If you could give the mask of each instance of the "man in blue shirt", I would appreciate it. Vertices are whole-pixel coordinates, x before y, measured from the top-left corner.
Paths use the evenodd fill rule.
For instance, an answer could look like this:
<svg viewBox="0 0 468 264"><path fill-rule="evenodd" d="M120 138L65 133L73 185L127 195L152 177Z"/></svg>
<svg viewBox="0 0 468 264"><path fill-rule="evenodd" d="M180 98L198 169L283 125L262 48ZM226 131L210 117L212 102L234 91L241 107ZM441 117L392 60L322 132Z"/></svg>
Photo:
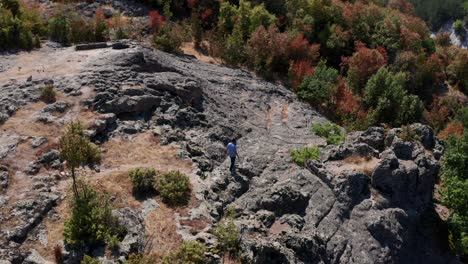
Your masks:
<svg viewBox="0 0 468 264"><path fill-rule="evenodd" d="M230 170L233 173L235 170L235 163L236 157L239 157L237 150L236 139L234 138L227 146L227 154L230 158L231 161Z"/></svg>

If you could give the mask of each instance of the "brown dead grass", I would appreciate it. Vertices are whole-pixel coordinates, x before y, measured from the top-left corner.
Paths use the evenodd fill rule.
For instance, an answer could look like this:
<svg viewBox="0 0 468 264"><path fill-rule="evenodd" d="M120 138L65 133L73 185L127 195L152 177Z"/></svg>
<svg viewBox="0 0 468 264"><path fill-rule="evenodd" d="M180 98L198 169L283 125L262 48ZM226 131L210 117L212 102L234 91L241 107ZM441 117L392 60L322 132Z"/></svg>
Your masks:
<svg viewBox="0 0 468 264"><path fill-rule="evenodd" d="M182 50L184 54L186 54L194 56L200 61L212 64L220 65L221 63L222 62L218 59L204 54L196 49L194 43L192 42L187 42L182 45L181 50ZM206 41L202 44L207 45L208 45Z"/></svg>
<svg viewBox="0 0 468 264"><path fill-rule="evenodd" d="M184 173L189 174L192 170L192 166L191 162L184 160L180 160L177 156L178 148L171 146L161 146L158 139L153 136L150 131L145 133L138 134L128 138L114 138L102 145L108 150L103 156L102 164L104 165L106 169L117 169L120 171L128 171L134 168L141 167L149 167L160 171L179 170Z"/></svg>
<svg viewBox="0 0 468 264"><path fill-rule="evenodd" d="M162 260L163 257L170 252L177 249L181 245L182 241L181 236L177 233L177 229L175 217L173 210L162 203L160 203L160 207L156 209L149 214L146 219L146 228L148 234L153 235L153 239L150 243L151 247L147 249L148 253L155 256L158 260Z"/></svg>
<svg viewBox="0 0 468 264"><path fill-rule="evenodd" d="M371 177L372 173L380 160L374 157L368 156L360 156L354 155L356 156L351 156L341 161L335 161L327 163L330 165L336 165L334 166L329 166L332 173L338 174L344 171L361 171L366 175Z"/></svg>

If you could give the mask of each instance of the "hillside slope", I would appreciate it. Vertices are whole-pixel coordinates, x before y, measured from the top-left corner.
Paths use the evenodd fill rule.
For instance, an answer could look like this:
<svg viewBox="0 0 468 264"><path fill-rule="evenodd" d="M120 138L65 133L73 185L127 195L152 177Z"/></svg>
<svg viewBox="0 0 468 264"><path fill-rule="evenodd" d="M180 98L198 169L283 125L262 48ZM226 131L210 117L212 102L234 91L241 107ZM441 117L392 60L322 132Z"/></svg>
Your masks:
<svg viewBox="0 0 468 264"><path fill-rule="evenodd" d="M86 134L101 147L103 159L100 166L80 170L80 174L94 186L112 197L115 213L128 229L116 257L103 249L87 252L103 259L113 260L143 250L149 238L153 241L148 251L160 255L177 247L181 240L199 240L211 248L217 241L210 231L225 215L228 208L233 208L237 228L241 234L241 259L248 263L456 263L438 237L437 223L432 196L439 168L439 159L443 149L430 128L417 124L411 125L416 134L411 140L403 137L399 129L372 128L365 132L354 132L341 146L326 146L326 141L310 132L310 126L327 120L284 87L261 80L246 71L202 63L189 56L174 56L131 42L103 49L76 51L71 48L47 47L37 51L9 56L7 70L0 74L0 157L2 181L0 227L0 259L15 263L42 263L53 260L51 248L62 241L63 222L70 213L66 197L70 197L69 178L57 154L57 139L65 123L78 118L87 128ZM132 197L127 171L142 166L166 170L179 169L189 175L193 188L193 195L187 207L176 209L165 206L157 196L140 201ZM290 150L307 146L322 146L321 161L308 161L304 168L291 161ZM236 175L229 174L224 145L233 137L239 137L240 160ZM40 88L51 82L59 92L58 102L47 105L39 101ZM66 256L65 263L76 263L83 252L70 251ZM218 255L209 255L211 262L220 263L223 259ZM66 60L71 67L61 67L60 60Z"/></svg>

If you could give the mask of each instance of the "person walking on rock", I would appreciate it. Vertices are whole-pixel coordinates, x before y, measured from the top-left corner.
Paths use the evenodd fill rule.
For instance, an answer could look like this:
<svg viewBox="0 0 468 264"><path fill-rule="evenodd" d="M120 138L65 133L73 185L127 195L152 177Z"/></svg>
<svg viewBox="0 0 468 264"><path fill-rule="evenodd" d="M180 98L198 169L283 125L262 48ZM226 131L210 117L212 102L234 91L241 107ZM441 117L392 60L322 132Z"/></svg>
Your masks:
<svg viewBox="0 0 468 264"><path fill-rule="evenodd" d="M236 157L239 157L237 150L237 140L234 138L227 146L227 154L230 158L231 163L230 168L231 173L234 173L235 171L235 165Z"/></svg>

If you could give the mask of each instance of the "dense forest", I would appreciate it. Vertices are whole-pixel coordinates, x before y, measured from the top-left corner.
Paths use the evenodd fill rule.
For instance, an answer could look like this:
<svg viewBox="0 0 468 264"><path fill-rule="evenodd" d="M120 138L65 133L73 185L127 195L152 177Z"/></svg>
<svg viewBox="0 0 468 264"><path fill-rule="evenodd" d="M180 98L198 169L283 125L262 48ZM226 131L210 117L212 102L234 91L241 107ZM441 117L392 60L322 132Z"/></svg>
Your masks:
<svg viewBox="0 0 468 264"><path fill-rule="evenodd" d="M430 29L436 29L450 19L460 19L463 23L459 34L465 34L463 28L467 22L468 2L460 0L399 0L377 1L305 0L224 0L149 0L144 2L154 9L149 13L146 27L140 29L120 15L107 19L99 9L93 18L83 18L67 5L59 5L55 11L44 17L37 8L12 0L1 0L0 13L0 50L39 48L42 40L47 38L68 45L75 43L102 41L129 38L148 38L155 47L171 53L179 53L184 42L193 42L199 51L221 60L224 64L246 68L271 81L281 82L297 93L299 98L309 103L333 121L349 130L362 129L373 125L402 126L415 122L430 124L442 139L447 139L448 148L443 170L444 180L443 201L453 212L449 219L451 247L462 257L468 258L468 185L468 109L466 96L468 92L468 50L452 46L448 34L440 33L434 38L430 38Z"/></svg>

